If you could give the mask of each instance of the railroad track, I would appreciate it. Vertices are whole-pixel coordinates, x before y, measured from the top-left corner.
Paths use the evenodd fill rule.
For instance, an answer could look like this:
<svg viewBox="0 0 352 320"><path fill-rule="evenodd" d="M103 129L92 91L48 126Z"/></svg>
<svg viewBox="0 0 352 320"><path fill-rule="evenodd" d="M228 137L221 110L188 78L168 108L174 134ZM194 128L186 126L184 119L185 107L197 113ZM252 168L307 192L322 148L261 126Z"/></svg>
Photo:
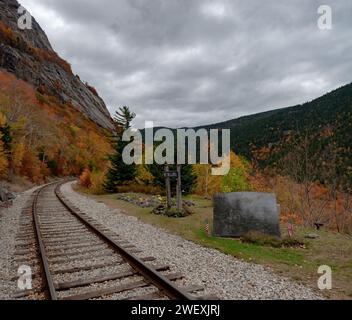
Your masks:
<svg viewBox="0 0 352 320"><path fill-rule="evenodd" d="M16 244L15 263L17 267L28 265L32 271L33 288L28 290L16 291L14 298L48 299L55 300L121 299L134 300L147 300L160 299L183 300L206 299L206 297L196 297L191 294L198 294L204 289L200 286L178 287L175 283L183 278L182 274L171 272L169 266L155 264L155 258L145 256L132 244L121 238L94 220L74 206L62 195L60 188L63 182L56 182L42 187L35 191L20 218L20 226ZM18 280L18 276L14 276L13 280Z"/></svg>

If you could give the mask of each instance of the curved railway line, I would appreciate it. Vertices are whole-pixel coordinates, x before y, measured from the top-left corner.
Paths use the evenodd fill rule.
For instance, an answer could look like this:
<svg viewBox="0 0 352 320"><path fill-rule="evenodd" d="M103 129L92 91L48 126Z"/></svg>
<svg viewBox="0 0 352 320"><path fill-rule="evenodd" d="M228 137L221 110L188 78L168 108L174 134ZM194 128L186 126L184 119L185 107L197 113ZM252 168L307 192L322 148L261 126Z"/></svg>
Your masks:
<svg viewBox="0 0 352 320"><path fill-rule="evenodd" d="M16 292L13 297L18 298L65 300L111 299L146 300L160 299L183 300L206 299L198 296L203 289L201 286L179 287L174 283L183 278L181 274L171 272L169 266L155 264L155 258L145 256L133 245L112 232L104 226L98 223L73 205L61 194L60 187L65 182L61 181L45 185L34 192L27 206L21 214L19 232L17 236L15 259L16 267L29 265L32 271L33 289ZM17 275L13 280L19 280ZM191 294L198 294L197 298Z"/></svg>

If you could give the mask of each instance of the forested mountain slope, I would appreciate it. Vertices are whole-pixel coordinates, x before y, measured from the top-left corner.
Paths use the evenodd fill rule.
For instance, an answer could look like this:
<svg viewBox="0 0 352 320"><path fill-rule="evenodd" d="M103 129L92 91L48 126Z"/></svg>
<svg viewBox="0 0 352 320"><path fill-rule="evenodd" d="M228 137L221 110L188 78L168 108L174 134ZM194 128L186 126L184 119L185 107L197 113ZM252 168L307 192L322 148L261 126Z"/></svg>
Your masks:
<svg viewBox="0 0 352 320"><path fill-rule="evenodd" d="M321 164L332 161L333 156L338 177L347 176L351 183L352 171L352 84L348 84L317 99L297 106L266 112L203 127L209 129L231 129L231 144L235 152L248 158L258 157L262 165L271 165L278 166L280 162L287 160L287 156L298 151L307 152L301 156L309 156L310 161L315 161L318 168Z"/></svg>

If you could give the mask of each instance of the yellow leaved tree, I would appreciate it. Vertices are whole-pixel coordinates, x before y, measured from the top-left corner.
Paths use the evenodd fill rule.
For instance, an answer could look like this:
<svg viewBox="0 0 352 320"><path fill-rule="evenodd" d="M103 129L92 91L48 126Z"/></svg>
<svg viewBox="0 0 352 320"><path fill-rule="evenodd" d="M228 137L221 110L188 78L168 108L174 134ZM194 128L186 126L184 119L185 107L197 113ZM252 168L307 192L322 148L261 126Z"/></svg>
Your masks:
<svg viewBox="0 0 352 320"><path fill-rule="evenodd" d="M4 149L3 136L3 135L0 131L0 177L4 177L7 173L8 166L8 162L6 154ZM5 126L6 122L6 117L2 114L0 112L0 128L2 128Z"/></svg>
<svg viewBox="0 0 352 320"><path fill-rule="evenodd" d="M204 165L198 164L194 166L194 172L197 177L197 184L195 189L195 193L202 196L206 198L212 197L215 193L222 192L229 192L248 191L252 189L250 183L248 182L250 167L243 159L231 151L230 158L230 170L228 174L224 176L216 176L212 175L212 165Z"/></svg>

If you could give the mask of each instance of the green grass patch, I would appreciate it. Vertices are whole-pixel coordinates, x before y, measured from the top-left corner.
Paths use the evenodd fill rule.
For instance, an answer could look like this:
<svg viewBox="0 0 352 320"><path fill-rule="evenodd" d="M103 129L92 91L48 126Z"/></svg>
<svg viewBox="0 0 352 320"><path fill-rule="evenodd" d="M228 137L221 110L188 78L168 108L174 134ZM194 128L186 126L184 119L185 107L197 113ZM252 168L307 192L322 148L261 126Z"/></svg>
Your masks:
<svg viewBox="0 0 352 320"><path fill-rule="evenodd" d="M298 250L290 249L283 249L266 247L261 245L244 243L236 239L209 237L203 229L198 229L196 234L201 244L207 247L217 249L225 253L241 259L258 263L263 263L267 264L280 263L288 265L298 265L303 263L303 255Z"/></svg>

